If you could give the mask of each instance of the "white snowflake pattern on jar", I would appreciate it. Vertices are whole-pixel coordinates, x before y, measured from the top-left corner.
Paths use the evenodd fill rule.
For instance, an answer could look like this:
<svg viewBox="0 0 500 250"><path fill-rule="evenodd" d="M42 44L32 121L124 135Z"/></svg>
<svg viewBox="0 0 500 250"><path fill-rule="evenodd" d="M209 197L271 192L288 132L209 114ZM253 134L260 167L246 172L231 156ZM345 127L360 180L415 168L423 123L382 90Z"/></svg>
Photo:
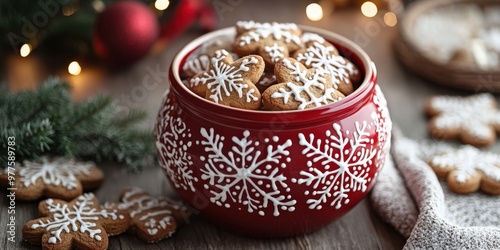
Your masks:
<svg viewBox="0 0 500 250"><path fill-rule="evenodd" d="M209 200L219 206L227 207L237 206L240 210L244 208L249 213L256 212L263 217L271 205L273 209L272 216L280 216L280 210L294 212L296 201L287 193L291 191L287 183L287 178L279 170L288 167L284 162L291 162L288 149L292 144L290 138L282 143L278 136L273 136L272 139L267 138L262 142L266 145L266 150L259 150L260 142L251 138L248 130L244 131L242 137L233 136L229 142L221 135L216 133L213 128L208 129L202 128L200 132L204 140L198 143L204 146L208 154L200 157L205 163L201 171L203 180L208 182L204 186L212 195Z"/></svg>
<svg viewBox="0 0 500 250"><path fill-rule="evenodd" d="M292 178L292 182L309 187L309 189L303 194L308 197L307 202L309 209L314 209L321 210L324 204L340 209L344 205L350 203L349 194L353 192L366 192L368 185L372 180L369 173L371 165L376 157L378 151L369 131L371 126L366 121L360 122L355 121L355 131L349 131L337 123L332 124L332 129L325 131L325 139L320 139L321 137L311 133L308 136L302 133L298 133L299 143L304 148L302 154L309 158L307 162L307 171L300 171L300 178Z"/></svg>
<svg viewBox="0 0 500 250"><path fill-rule="evenodd" d="M172 184L177 188L181 188L187 190L196 191L193 183L198 181L198 178L193 175L193 171L191 168L193 164L192 157L187 153L192 144L191 138L192 136L191 131L182 119L173 113L176 112L176 104L170 99L167 91L165 95L163 103L166 103L161 110L157 121L157 125L155 133L156 139L156 146L160 164L165 172L170 178Z"/></svg>

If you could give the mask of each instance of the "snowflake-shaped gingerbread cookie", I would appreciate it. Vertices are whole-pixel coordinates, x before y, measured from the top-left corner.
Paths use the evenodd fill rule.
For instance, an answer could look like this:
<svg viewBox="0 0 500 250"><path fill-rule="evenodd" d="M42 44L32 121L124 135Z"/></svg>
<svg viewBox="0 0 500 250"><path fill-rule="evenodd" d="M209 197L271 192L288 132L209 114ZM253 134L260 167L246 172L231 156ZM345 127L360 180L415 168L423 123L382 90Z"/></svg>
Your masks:
<svg viewBox="0 0 500 250"><path fill-rule="evenodd" d="M210 59L210 64L209 69L193 77L190 81L190 86L193 92L206 99L214 102L220 104L237 108L248 109L259 109L261 104L261 95L258 89L255 85L262 75L265 67L262 57L256 55L246 56L233 62L231 55L225 50L217 50Z"/></svg>
<svg viewBox="0 0 500 250"><path fill-rule="evenodd" d="M334 88L330 75L324 70L315 68L307 69L303 64L292 58L286 58L275 64L275 73L278 84L272 85L264 91L262 98L264 107L270 110L299 110L322 106L342 99L344 95Z"/></svg>
<svg viewBox="0 0 500 250"><path fill-rule="evenodd" d="M165 197L156 197L149 194L141 189L136 187L125 189L121 194L120 203L106 203L105 208L117 208L121 210L125 210L129 213L132 220L132 225L129 231L137 235L142 240L148 243L153 243L169 237L175 232L177 227L187 222L190 214L187 209L182 203L171 200Z"/></svg>
<svg viewBox="0 0 500 250"><path fill-rule="evenodd" d="M465 146L459 149L454 149L431 157L429 164L435 172L438 177L446 179L449 189L452 191L465 194L474 192L480 189L487 193L495 195L500 195L500 155L489 152L481 151L472 146Z"/></svg>
<svg viewBox="0 0 500 250"><path fill-rule="evenodd" d="M262 56L268 68L272 69L276 62L286 57L303 46L300 37L302 33L301 29L296 24L290 23L260 23L252 21L240 21L236 23L237 37L232 48L238 55L243 56L251 54L258 54Z"/></svg>
<svg viewBox="0 0 500 250"><path fill-rule="evenodd" d="M104 177L104 173L91 162L79 162L72 159L44 156L36 161L25 161L14 168L17 180L9 179L9 169L0 174L0 185L16 188L16 199L23 200L36 200L43 196L46 197L70 200L82 194L83 190L89 190L97 188L101 183Z"/></svg>
<svg viewBox="0 0 500 250"><path fill-rule="evenodd" d="M485 93L466 97L440 96L433 97L428 100L426 104L426 112L432 118L429 122L429 128L430 134L434 137L442 139L449 139L460 138L464 143L476 146L487 146L493 144L496 139L496 132L500 132L500 111L496 109L497 104L493 95Z"/></svg>
<svg viewBox="0 0 500 250"><path fill-rule="evenodd" d="M69 202L61 200L49 199L42 201L39 205L39 211L41 218L29 221L23 226L23 238L31 244L42 245L43 249L90 249L95 250L108 248L108 236L116 235L127 230L130 223L130 218L127 212L116 209L107 209L99 206L97 198L91 193L86 193Z"/></svg>
<svg viewBox="0 0 500 250"><path fill-rule="evenodd" d="M311 67L324 69L330 74L332 79L334 88L337 89L345 95L352 93L354 88L352 83L359 81L361 76L359 71L356 66L347 59L340 55L337 49L331 44L325 41L321 42L317 40L312 40L306 43L306 47L297 51L294 56L299 61L309 68Z"/></svg>

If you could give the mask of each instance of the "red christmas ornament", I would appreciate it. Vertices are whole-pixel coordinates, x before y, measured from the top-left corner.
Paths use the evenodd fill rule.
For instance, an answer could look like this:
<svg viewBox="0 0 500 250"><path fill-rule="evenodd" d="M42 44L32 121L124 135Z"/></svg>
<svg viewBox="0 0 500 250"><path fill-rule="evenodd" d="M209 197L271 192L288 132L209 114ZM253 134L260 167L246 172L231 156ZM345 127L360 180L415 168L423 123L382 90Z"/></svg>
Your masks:
<svg viewBox="0 0 500 250"><path fill-rule="evenodd" d="M165 39L170 40L175 38L185 31L196 22L198 21L199 25L206 31L210 31L214 29L216 25L215 13L211 3L207 0L179 0L174 11L162 25L160 32L160 36Z"/></svg>
<svg viewBox="0 0 500 250"><path fill-rule="evenodd" d="M133 1L121 1L111 5L98 15L94 28L93 41L95 52L103 59L110 62L128 65L138 60L148 53L159 34L159 27L157 19L152 11L144 3Z"/></svg>

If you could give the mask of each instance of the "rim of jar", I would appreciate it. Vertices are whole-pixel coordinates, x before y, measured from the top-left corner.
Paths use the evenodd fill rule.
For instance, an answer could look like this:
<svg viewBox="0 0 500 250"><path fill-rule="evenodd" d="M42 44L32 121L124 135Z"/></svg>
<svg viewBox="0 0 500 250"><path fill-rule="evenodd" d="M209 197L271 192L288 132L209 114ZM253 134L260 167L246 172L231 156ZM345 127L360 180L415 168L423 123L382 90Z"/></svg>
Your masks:
<svg viewBox="0 0 500 250"><path fill-rule="evenodd" d="M365 51L359 46L352 41L336 33L319 28L300 25L303 32L311 32L316 33L322 36L329 42L336 46L340 54L346 57L356 65L364 77L362 82L351 94L340 100L326 105L302 110L282 111L248 110L223 105L212 102L201 97L192 92L182 81L180 74L181 67L189 55L202 44L219 36L236 36L236 31L235 27L230 27L217 30L203 35L186 44L176 55L171 64L169 71L170 89L173 93L179 106L180 106L192 115L227 125L246 126L250 124L268 124L271 122L277 125L281 123L285 123L287 127L295 125L301 125L342 119L349 116L370 101L369 95L372 93L376 85L377 78L377 74L375 66Z"/></svg>

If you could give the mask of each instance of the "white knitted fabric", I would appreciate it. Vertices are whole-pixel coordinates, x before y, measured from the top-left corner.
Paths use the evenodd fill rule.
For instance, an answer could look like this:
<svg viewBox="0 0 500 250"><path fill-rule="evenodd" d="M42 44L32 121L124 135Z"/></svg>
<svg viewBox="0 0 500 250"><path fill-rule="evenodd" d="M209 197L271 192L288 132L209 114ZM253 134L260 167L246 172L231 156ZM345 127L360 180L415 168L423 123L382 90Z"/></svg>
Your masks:
<svg viewBox="0 0 500 250"><path fill-rule="evenodd" d="M439 181L431 168L427 164L428 158L431 154L450 148L444 144L435 142L418 143L395 133L393 137L391 154L374 187L371 194L371 200L375 209L383 219L395 227L407 240L404 249L500 249L500 196L491 196L479 192L466 195L456 194L448 190L445 182Z"/></svg>

